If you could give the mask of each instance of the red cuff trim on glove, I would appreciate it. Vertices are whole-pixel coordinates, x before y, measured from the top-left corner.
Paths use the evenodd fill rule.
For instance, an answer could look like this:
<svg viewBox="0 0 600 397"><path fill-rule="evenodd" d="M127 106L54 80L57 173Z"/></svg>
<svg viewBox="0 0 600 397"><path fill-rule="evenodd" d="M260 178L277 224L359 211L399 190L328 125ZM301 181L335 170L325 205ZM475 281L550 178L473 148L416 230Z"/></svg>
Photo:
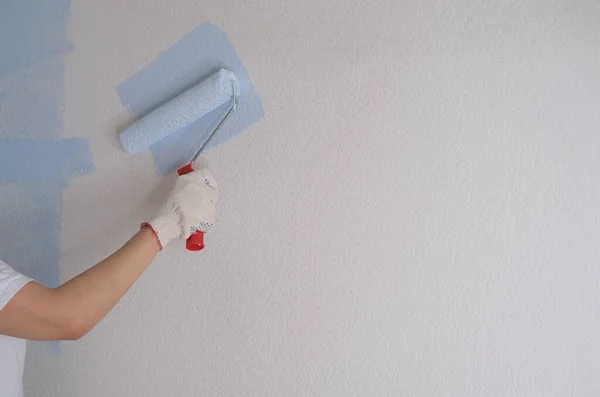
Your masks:
<svg viewBox="0 0 600 397"><path fill-rule="evenodd" d="M164 247L163 246L158 236L158 235L154 229L149 223L145 222L141 224L140 229L144 227L149 227L153 233L158 243L160 250L162 251Z"/></svg>

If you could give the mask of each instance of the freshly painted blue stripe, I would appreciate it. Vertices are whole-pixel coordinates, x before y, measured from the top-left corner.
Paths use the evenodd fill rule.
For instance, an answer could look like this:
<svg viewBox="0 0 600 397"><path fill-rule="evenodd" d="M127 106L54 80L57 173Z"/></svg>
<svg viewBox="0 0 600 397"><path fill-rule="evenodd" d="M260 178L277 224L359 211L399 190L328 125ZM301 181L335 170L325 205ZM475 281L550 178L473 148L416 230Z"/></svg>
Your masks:
<svg viewBox="0 0 600 397"><path fill-rule="evenodd" d="M63 119L64 99L64 61L62 55L73 48L66 38L69 15L69 0L0 0L0 257L25 274L50 287L56 287L60 284L61 223L63 208L63 189L69 178L94 170L90 147L87 139L61 139L64 127ZM58 343L51 346L58 352Z"/></svg>
<svg viewBox="0 0 600 397"><path fill-rule="evenodd" d="M0 189L0 258L23 273L45 285L52 287L58 286L60 281L59 265L60 261L60 247L62 204L62 187L40 183L36 185L18 185L12 186L8 189Z"/></svg>
<svg viewBox="0 0 600 397"><path fill-rule="evenodd" d="M0 139L6 138L58 139L63 135L64 123L63 119L64 101L64 74L65 66L62 58L41 60L35 67L28 68L25 73L16 73L0 81L0 90L7 94L0 104Z"/></svg>
<svg viewBox="0 0 600 397"><path fill-rule="evenodd" d="M141 117L209 76L221 68L229 69L235 73L240 83L241 94L238 108L211 142L210 147L218 145L241 133L251 125L265 116L261 98L252 85L247 72L224 33L212 24L204 22L163 53L154 61L116 88L122 103L136 119ZM163 175L173 171L190 160L192 154L208 136L210 129L226 110L226 105L210 113L194 124L182 129L149 147L152 152L158 174Z"/></svg>
<svg viewBox="0 0 600 397"><path fill-rule="evenodd" d="M30 66L46 58L59 56L73 49L66 36L68 23L70 2L66 0L0 0L0 55L0 80L14 72Z"/></svg>
<svg viewBox="0 0 600 397"><path fill-rule="evenodd" d="M89 145L87 139L44 140L24 139L0 139L0 184L13 183L24 183L31 184L40 183L51 184L63 187L68 185L69 178L81 174L90 172L94 170L94 166Z"/></svg>

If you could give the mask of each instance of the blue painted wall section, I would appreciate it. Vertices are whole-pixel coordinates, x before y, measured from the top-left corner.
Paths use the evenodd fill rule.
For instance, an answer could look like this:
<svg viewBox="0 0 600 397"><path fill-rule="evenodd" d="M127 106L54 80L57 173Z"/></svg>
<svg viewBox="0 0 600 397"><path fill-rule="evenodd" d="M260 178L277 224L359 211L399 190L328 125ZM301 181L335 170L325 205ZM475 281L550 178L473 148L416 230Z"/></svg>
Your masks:
<svg viewBox="0 0 600 397"><path fill-rule="evenodd" d="M66 32L68 25L70 0L0 0L0 47L2 55L0 59L0 79L6 77L12 73L30 66L50 57L57 57L73 49L72 45L66 38Z"/></svg>
<svg viewBox="0 0 600 397"><path fill-rule="evenodd" d="M66 35L69 18L69 0L0 0L0 95L0 257L24 273L49 286L58 286L60 281L61 223L63 207L62 196L70 178L93 171L94 167L88 140L83 138L63 139L64 79L65 70L63 56L73 48Z"/></svg>
<svg viewBox="0 0 600 397"><path fill-rule="evenodd" d="M265 116L261 98L252 85L247 72L224 33L212 24L204 22L163 53L153 62L116 88L122 103L134 117L138 118L206 78L221 68L231 69L239 79L241 91L238 108L214 138L209 147L214 147L236 136ZM175 170L188 162L226 112L231 104L227 103L191 125L150 146L158 174L163 175Z"/></svg>
<svg viewBox="0 0 600 397"><path fill-rule="evenodd" d="M40 140L30 139L9 139L0 140L0 184L9 183L25 183L30 184L45 183L51 183L61 187L66 187L70 178L92 171L94 166L91 160L91 153L87 139Z"/></svg>

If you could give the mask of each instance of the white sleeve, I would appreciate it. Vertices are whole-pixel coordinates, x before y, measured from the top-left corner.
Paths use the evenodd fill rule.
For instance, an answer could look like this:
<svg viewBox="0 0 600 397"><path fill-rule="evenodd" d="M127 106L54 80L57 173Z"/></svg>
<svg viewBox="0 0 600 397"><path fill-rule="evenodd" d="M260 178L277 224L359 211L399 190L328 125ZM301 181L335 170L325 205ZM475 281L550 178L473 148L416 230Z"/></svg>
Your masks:
<svg viewBox="0 0 600 397"><path fill-rule="evenodd" d="M0 259L0 310L2 310L6 305L22 287L28 283L31 279L17 272Z"/></svg>

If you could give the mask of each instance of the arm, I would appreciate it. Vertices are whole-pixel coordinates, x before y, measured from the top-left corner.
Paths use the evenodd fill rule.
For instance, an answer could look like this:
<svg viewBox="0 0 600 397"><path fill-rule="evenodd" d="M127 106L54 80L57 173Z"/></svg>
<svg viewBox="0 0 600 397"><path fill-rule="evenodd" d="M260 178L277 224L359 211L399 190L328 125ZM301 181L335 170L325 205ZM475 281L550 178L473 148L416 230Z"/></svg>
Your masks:
<svg viewBox="0 0 600 397"><path fill-rule="evenodd" d="M78 339L88 332L102 320L146 269L160 250L159 245L151 229L145 226L119 250L104 260L56 289L50 289L32 281L19 291L0 313L0 334L35 340L45 340Z"/></svg>
<svg viewBox="0 0 600 397"><path fill-rule="evenodd" d="M103 319L147 268L161 248L177 237L187 238L191 233L190 225L204 224L206 232L214 220L214 207L218 198L218 188L208 170L202 170L178 178L175 189L155 219L144 227L119 250L101 262L55 289L48 288L34 282L28 283L16 294L0 312L0 334L35 340L46 340L79 339Z"/></svg>

